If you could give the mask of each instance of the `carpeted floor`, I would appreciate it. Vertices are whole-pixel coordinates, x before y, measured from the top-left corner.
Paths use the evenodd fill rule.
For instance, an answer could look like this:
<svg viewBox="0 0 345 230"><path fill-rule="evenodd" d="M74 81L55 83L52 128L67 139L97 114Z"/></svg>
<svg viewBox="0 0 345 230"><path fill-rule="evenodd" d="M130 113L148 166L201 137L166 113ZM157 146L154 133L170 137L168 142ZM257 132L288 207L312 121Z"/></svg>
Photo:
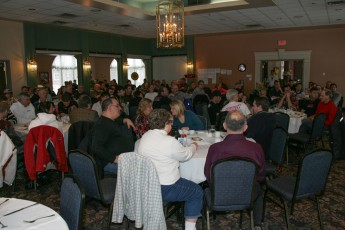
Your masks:
<svg viewBox="0 0 345 230"><path fill-rule="evenodd" d="M320 199L322 218L323 216L324 229L345 229L345 160L333 162L324 196ZM1 191L3 197L14 197L22 199L26 199L42 203L59 212L59 189L60 183L59 181L60 175L54 172L49 177L54 181L40 187L37 191L33 190L25 190L23 180L18 179L14 194L11 187L4 187ZM294 215L290 221L292 229L318 229L319 227L317 218L316 203L310 200L304 200L296 204ZM106 229L107 221L108 209L96 201L91 201L87 203L84 215L83 222L84 229ZM272 202L267 202L265 220L265 225L267 229L272 230L285 229L284 211ZM218 214L215 221L212 220L212 229L239 229L239 213ZM297 173L297 165L292 163L288 165L283 165L282 175L292 175ZM167 220L168 229L174 230L177 229L182 229L174 216ZM244 222L243 229L249 229L248 215L244 215ZM113 225L110 229L123 229L122 225ZM197 229L202 229L201 224L201 218L197 224Z"/></svg>

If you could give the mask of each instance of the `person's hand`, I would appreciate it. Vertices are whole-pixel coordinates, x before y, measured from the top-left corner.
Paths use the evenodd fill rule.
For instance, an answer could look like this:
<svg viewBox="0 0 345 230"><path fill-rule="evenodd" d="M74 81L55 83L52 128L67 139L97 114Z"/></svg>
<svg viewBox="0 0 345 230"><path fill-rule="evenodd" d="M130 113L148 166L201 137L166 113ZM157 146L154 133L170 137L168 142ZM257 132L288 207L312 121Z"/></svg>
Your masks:
<svg viewBox="0 0 345 230"><path fill-rule="evenodd" d="M196 148L196 151L198 149L198 145L197 142L193 142L190 144L194 144Z"/></svg>
<svg viewBox="0 0 345 230"><path fill-rule="evenodd" d="M119 159L119 155L118 157L117 155L114 161L114 163L118 163Z"/></svg>
<svg viewBox="0 0 345 230"><path fill-rule="evenodd" d="M123 121L123 123L127 125L128 129L133 128L135 131L136 129L136 128L133 123L129 118L124 118Z"/></svg>
<svg viewBox="0 0 345 230"><path fill-rule="evenodd" d="M188 132L189 128L190 127L182 127L181 130L187 130Z"/></svg>

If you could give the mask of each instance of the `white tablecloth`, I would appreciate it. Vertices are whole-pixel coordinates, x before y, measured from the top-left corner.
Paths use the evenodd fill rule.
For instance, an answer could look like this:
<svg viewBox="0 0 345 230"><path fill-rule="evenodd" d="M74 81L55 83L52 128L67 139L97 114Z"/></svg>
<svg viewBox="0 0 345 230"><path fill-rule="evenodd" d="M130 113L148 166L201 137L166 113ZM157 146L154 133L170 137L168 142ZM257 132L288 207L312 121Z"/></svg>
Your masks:
<svg viewBox="0 0 345 230"><path fill-rule="evenodd" d="M221 141L225 135L225 133L220 134L223 136L218 138L212 137L207 137L207 133L205 132L198 132L197 134L189 135L188 136L188 142L189 142L193 141L191 137L199 137L203 139L200 141L195 141L197 142L199 146L197 151L193 156L192 158L185 162L181 162L180 165L180 173L181 177L187 179L196 183L200 183L206 180L206 178L204 174L204 167L208 150L211 144Z"/></svg>
<svg viewBox="0 0 345 230"><path fill-rule="evenodd" d="M277 111L285 113L289 115L290 119L289 123L288 132L289 134L298 133L300 127L304 118L306 118L306 114L302 112L300 112L289 110L280 109L277 109L273 110L269 110L269 112L277 112Z"/></svg>
<svg viewBox="0 0 345 230"><path fill-rule="evenodd" d="M3 216L6 214L19 209L30 205L35 203L33 201L11 198L7 202L3 203L7 198L2 197L0 200L0 209L1 223L8 227L5 229L31 229L54 230L68 230L68 226L62 217L56 212L50 208L44 205L40 204L30 207L9 215L7 216ZM45 218L38 220L33 223L26 223L22 220L33 220L40 217L51 215L52 213L55 216Z"/></svg>
<svg viewBox="0 0 345 230"><path fill-rule="evenodd" d="M14 128L19 137L24 141L29 131L28 128L22 125L15 125ZM66 155L68 152L68 131L71 124L67 123L63 123L63 128L64 144L66 152Z"/></svg>

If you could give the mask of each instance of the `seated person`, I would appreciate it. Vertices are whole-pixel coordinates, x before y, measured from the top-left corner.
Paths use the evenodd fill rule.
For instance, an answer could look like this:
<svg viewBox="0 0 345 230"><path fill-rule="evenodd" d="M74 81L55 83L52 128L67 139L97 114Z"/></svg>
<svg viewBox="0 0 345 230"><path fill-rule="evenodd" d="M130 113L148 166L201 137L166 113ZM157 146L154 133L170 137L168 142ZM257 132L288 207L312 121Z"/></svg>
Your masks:
<svg viewBox="0 0 345 230"><path fill-rule="evenodd" d="M171 99L169 98L170 90L168 86L164 86L160 89L159 94L159 95L155 97L153 104L153 106L155 109L158 108L162 108L167 110L170 111L170 107Z"/></svg>
<svg viewBox="0 0 345 230"><path fill-rule="evenodd" d="M257 181L254 197L254 206L253 210L254 214L254 225L260 227L262 222L263 206L263 201L262 190L260 184L264 181L265 177L265 158L264 153L260 145L256 143L246 140L243 134L247 128L246 118L242 112L237 110L235 110L228 113L224 123L224 127L227 131L227 135L223 141L213 144L209 148L204 169L204 173L206 177L209 184L211 184L211 167L213 163L219 160L224 159L230 157L243 157L251 159L256 163L258 168Z"/></svg>
<svg viewBox="0 0 345 230"><path fill-rule="evenodd" d="M70 93L64 93L62 97L62 99L58 104L58 109L57 114L61 116L64 116L69 114L73 109L78 107L78 105L76 101L74 101Z"/></svg>
<svg viewBox="0 0 345 230"><path fill-rule="evenodd" d="M149 115L152 111L153 110L152 106L152 102L151 100L147 98L143 98L140 102L136 114L137 112L137 116L134 124L136 128L135 132L137 139L140 139L143 135L143 134L147 132L149 128L148 125L148 119L147 119Z"/></svg>
<svg viewBox="0 0 345 230"><path fill-rule="evenodd" d="M79 97L79 107L74 109L71 111L69 116L70 118L70 122L73 123L80 121L89 121L94 122L98 120L99 118L97 111L91 110L91 99L88 95L84 94Z"/></svg>
<svg viewBox="0 0 345 230"><path fill-rule="evenodd" d="M10 107L13 103L17 102L17 98L13 97L13 93L11 89L6 89L3 91L3 95L6 99Z"/></svg>
<svg viewBox="0 0 345 230"><path fill-rule="evenodd" d="M102 114L102 102L110 97L109 93L107 92L102 92L100 95L100 101L98 101L92 105L92 110L96 111L100 117Z"/></svg>
<svg viewBox="0 0 345 230"><path fill-rule="evenodd" d="M8 109L7 114L5 118L3 119L6 120L12 123L12 125L13 125L17 124L17 120L13 113L11 112L9 108ZM8 102L7 98L5 97L0 97L0 102L6 102L7 104L8 105L9 105Z"/></svg>
<svg viewBox="0 0 345 230"><path fill-rule="evenodd" d="M20 137L19 137L15 131L12 123L8 120L6 118L9 111L9 105L7 101L1 101L0 104L0 130L3 130L8 136L12 141L14 145L15 145L17 149L17 153L22 153L23 151L23 142Z"/></svg>
<svg viewBox="0 0 345 230"><path fill-rule="evenodd" d="M221 103L222 97L221 92L218 90L216 90L212 92L211 97L210 104L209 102L208 108L208 112L210 120L211 125L216 125L217 118L220 112L222 107L221 108Z"/></svg>
<svg viewBox="0 0 345 230"><path fill-rule="evenodd" d="M28 94L24 93L20 93L18 97L18 101L12 104L12 105L10 108L11 111L17 119L17 123L26 125L30 123L32 120L36 118L35 111L35 109L30 100L30 96Z"/></svg>
<svg viewBox="0 0 345 230"><path fill-rule="evenodd" d="M238 102L239 98L239 95L237 90L235 89L229 89L227 92L226 97L229 102L222 108L222 113L223 111L227 111L229 112L235 110L240 110L245 116L249 116L250 114L250 112L247 105L246 104L242 102Z"/></svg>
<svg viewBox="0 0 345 230"><path fill-rule="evenodd" d="M299 100L299 107L300 111L306 113L307 117L309 117L314 115L317 109L317 106L320 100L319 97L318 89L316 87L312 87L309 91L309 98L307 98Z"/></svg>
<svg viewBox="0 0 345 230"><path fill-rule="evenodd" d="M312 129L312 127L313 121L315 116L321 113L323 113L326 115L325 126L329 128L332 125L338 110L337 106L334 103L331 99L332 93L331 91L327 90L322 90L320 96L320 101L318 104L315 114L307 118L302 120L302 123L299 130L300 133L310 133Z"/></svg>
<svg viewBox="0 0 345 230"><path fill-rule="evenodd" d="M265 154L266 158L267 158L271 142L270 141L274 130L276 126L276 121L273 113L268 113L269 107L269 102L267 98L263 97L258 97L254 99L252 110L253 115L249 118L247 122L248 124L248 128L245 133L246 137L254 139L256 143L260 144Z"/></svg>
<svg viewBox="0 0 345 230"><path fill-rule="evenodd" d="M296 84L295 87L295 93L298 100L303 98L305 97L305 93L302 88L302 82L301 84L300 82Z"/></svg>
<svg viewBox="0 0 345 230"><path fill-rule="evenodd" d="M340 105L341 99L342 99L342 95L341 93L337 91L337 85L334 83L333 83L330 85L330 89L332 93L332 99L334 103L337 107L342 107L342 105Z"/></svg>
<svg viewBox="0 0 345 230"><path fill-rule="evenodd" d="M184 104L179 100L174 100L170 103L171 111L171 112L174 117L173 125L178 127L178 129L191 130L203 130L206 128L198 117L192 111L188 110L186 110Z"/></svg>
<svg viewBox="0 0 345 230"><path fill-rule="evenodd" d="M279 108L290 109L297 110L297 100L296 95L292 92L290 86L288 85L286 85L282 88L284 89L284 93L279 102L277 107Z"/></svg>
<svg viewBox="0 0 345 230"><path fill-rule="evenodd" d="M104 171L116 174L117 172L117 165L118 155L125 152L129 152L134 150L134 143L133 139L129 138L123 127L120 126L119 123L114 121L121 115L121 107L118 100L115 98L109 98L104 100L102 104L102 114L98 121L96 121L89 138L91 138L90 154L94 156L98 164Z"/></svg>
<svg viewBox="0 0 345 230"><path fill-rule="evenodd" d="M201 210L203 205L203 192L200 186L193 182L180 177L179 168L179 162L188 160L192 157L198 146L194 141L189 147L185 147L178 142L174 137L168 135L172 128L173 119L170 113L163 109L154 109L148 117L150 130L144 134L140 141L138 148L138 153L150 159L155 166L160 181L163 201L184 201L185 230L195 230L195 225L198 218L201 214Z"/></svg>
<svg viewBox="0 0 345 230"><path fill-rule="evenodd" d="M37 106L37 117L33 120L30 123L28 128L29 130L35 127L43 125L50 126L54 127L58 129L63 133L63 130L61 122L58 122L54 113L54 104L51 102L48 101L44 102L40 102Z"/></svg>
<svg viewBox="0 0 345 230"><path fill-rule="evenodd" d="M271 99L271 101L270 99L272 105L273 105L277 104L282 96L283 92L281 88L281 86L279 80L275 80L274 82L274 86L269 90L268 94Z"/></svg>

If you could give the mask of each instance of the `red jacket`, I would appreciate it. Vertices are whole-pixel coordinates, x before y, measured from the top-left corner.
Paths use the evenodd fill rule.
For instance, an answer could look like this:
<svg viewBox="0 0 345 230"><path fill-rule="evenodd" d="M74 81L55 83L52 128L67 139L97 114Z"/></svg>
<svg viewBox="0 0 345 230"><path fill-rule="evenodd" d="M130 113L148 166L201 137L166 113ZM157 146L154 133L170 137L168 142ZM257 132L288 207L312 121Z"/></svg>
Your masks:
<svg viewBox="0 0 345 230"><path fill-rule="evenodd" d="M48 163L53 162L57 170L61 171L66 172L68 171L68 167L65 148L63 135L57 128L49 126L42 125L31 129L28 134L25 140L24 147L24 158L26 169L31 180L36 180L36 173L45 171Z"/></svg>

